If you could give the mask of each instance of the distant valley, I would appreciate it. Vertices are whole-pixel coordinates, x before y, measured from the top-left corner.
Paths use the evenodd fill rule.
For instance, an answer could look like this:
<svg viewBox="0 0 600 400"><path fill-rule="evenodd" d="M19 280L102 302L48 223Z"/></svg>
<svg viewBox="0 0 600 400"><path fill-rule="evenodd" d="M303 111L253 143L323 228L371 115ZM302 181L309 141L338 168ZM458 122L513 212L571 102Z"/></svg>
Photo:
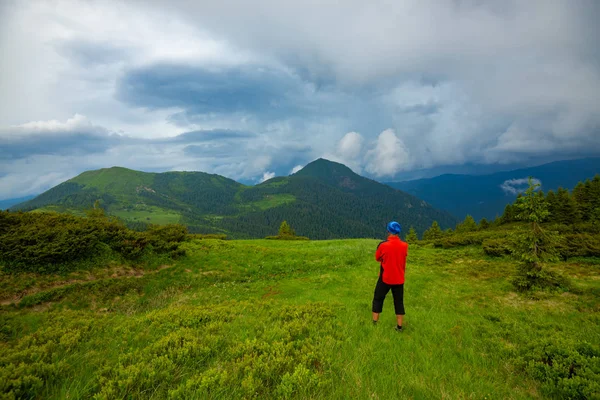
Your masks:
<svg viewBox="0 0 600 400"><path fill-rule="evenodd" d="M525 187L526 178L532 176L542 182L542 191L555 190L559 187L571 189L580 181L593 178L595 174L600 173L600 157L574 160L560 161L533 167L485 175L461 175L447 174L432 178L400 182L387 182L390 186L406 192L424 200L435 207L449 212L461 220L468 214L472 215L476 220L483 218L492 219L501 214L506 204L513 202L519 190Z"/></svg>
<svg viewBox="0 0 600 400"><path fill-rule="evenodd" d="M15 205L22 203L34 198L35 196L33 195L29 195L31 196L27 196L16 198L10 199L0 200L0 210L8 209Z"/></svg>

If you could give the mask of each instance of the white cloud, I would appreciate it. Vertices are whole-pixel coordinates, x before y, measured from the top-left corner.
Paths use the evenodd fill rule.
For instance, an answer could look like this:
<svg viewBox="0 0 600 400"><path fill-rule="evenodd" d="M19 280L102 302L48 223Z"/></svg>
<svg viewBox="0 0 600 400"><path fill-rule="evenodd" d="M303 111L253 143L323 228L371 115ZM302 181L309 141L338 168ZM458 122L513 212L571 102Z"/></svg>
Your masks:
<svg viewBox="0 0 600 400"><path fill-rule="evenodd" d="M294 174L299 171L303 168L303 165L296 165L295 168L294 166L290 172L290 176L292 174Z"/></svg>
<svg viewBox="0 0 600 400"><path fill-rule="evenodd" d="M514 178L516 179L505 180L500 186L503 191L507 194L516 195L525 191L528 187L528 178ZM535 178L531 181L535 184L541 184L541 180Z"/></svg>
<svg viewBox="0 0 600 400"><path fill-rule="evenodd" d="M268 180L273 178L275 177L275 173L273 172L265 171L263 174L262 178L260 178L259 182L261 183Z"/></svg>
<svg viewBox="0 0 600 400"><path fill-rule="evenodd" d="M410 159L408 151L404 143L396 134L393 129L388 129L380 133L374 147L366 153L366 158L367 162L366 166L366 170L378 177L387 176L391 176L407 168L410 164Z"/></svg>
<svg viewBox="0 0 600 400"><path fill-rule="evenodd" d="M346 160L353 160L359 157L362 149L363 137L359 133L355 132L350 132L345 134L343 138L339 141L337 149L337 154L342 158Z"/></svg>
<svg viewBox="0 0 600 400"><path fill-rule="evenodd" d="M103 136L118 132L124 137L144 139L171 137L186 131L218 128L237 129L260 133L254 140L243 143L221 143L217 149L230 148L231 155L185 155L182 146L121 145L99 154L68 158L70 164L32 156L27 160L51 182L56 173L128 163L128 167L203 170L241 179L258 180L267 170L283 174L297 164L304 164L320 156L346 164L359 173L389 177L402 170L468 163L528 163L532 156L557 159L600 154L600 55L597 44L600 7L596 2L573 2L566 0L535 0L519 2L414 0L391 2L348 0L341 7L338 1L293 1L259 0L249 3L235 0L211 1L59 1L46 2L0 2L0 53L3 57L0 78L0 136L85 131ZM224 67L265 66L289 75L301 83L297 98L286 98L287 104L301 103L303 117L282 115L267 122L258 114L200 115L188 119L180 106L150 109L123 104L115 94L129 71L159 64L218 70ZM0 175L15 174L11 182L30 181L0 158Z"/></svg>
<svg viewBox="0 0 600 400"><path fill-rule="evenodd" d="M73 117L69 118L64 122L57 120L33 121L5 128L0 128L0 134L6 134L11 133L16 135L20 134L61 133L75 133L79 132L98 133L105 133L109 132L105 128L93 124L85 115L75 114Z"/></svg>

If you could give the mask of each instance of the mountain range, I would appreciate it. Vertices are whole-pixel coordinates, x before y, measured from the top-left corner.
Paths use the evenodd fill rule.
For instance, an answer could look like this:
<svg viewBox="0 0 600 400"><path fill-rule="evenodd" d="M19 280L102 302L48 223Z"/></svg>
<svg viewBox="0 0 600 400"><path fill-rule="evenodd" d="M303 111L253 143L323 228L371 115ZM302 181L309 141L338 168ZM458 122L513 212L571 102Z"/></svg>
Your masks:
<svg viewBox="0 0 600 400"><path fill-rule="evenodd" d="M446 174L431 178L400 182L387 182L388 185L411 194L424 200L435 207L449 212L461 220L468 214L478 220L482 218L493 219L498 215L502 215L504 207L515 200L517 193L525 187L527 178L531 176L541 181L541 189L546 192L561 187L572 190L579 181L594 177L600 170L600 157L560 161L545 164L538 166L484 175L468 175Z"/></svg>
<svg viewBox="0 0 600 400"><path fill-rule="evenodd" d="M181 223L187 225L191 232L204 233L224 233L233 238L255 238L275 234L284 219L301 235L316 239L363 237L384 237L386 223L390 220L398 220L407 232L412 225L420 234L436 220L443 228L454 227L457 221L450 213L436 209L421 199L370 179L358 175L345 165L318 158L294 174L286 177L276 177L254 186L247 186L222 176L200 172L179 172L149 173L115 167L85 172L41 194L33 199L12 207L11 210L49 210L82 214L97 201L107 214L117 216L131 226L143 228L148 223Z"/></svg>
<svg viewBox="0 0 600 400"><path fill-rule="evenodd" d="M26 196L18 198L14 198L10 199L0 200L0 210L3 210L11 208L11 207L27 201L34 198L35 196L33 195L29 195L31 196Z"/></svg>

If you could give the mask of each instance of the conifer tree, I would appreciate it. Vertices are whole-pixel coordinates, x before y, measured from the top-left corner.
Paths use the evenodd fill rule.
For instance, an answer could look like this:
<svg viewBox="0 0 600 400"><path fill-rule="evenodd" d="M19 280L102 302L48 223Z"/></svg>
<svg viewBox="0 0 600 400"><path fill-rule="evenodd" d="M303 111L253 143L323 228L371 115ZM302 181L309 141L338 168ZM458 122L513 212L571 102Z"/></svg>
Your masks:
<svg viewBox="0 0 600 400"><path fill-rule="evenodd" d="M456 232L462 233L467 232L472 232L477 230L477 224L474 219L471 215L467 215L464 221L463 222L458 224L456 228Z"/></svg>
<svg viewBox="0 0 600 400"><path fill-rule="evenodd" d="M593 203L591 197L591 183L589 179L584 182L579 182L575 187L572 193L573 198L577 206L579 216L583 220L587 220L593 207Z"/></svg>
<svg viewBox="0 0 600 400"><path fill-rule="evenodd" d="M296 234L295 232L287 222L287 221L284 220L281 224L280 226L278 235L281 236L295 236Z"/></svg>
<svg viewBox="0 0 600 400"><path fill-rule="evenodd" d="M557 198L554 192L555 191L549 190L546 199L549 215L548 220L555 222L557 221L557 213L558 209Z"/></svg>
<svg viewBox="0 0 600 400"><path fill-rule="evenodd" d="M590 196L594 204L598 204L600 201L600 175L596 174L592 180L590 184Z"/></svg>
<svg viewBox="0 0 600 400"><path fill-rule="evenodd" d="M507 204L505 207L503 214L501 218L501 223L508 223L513 221L514 219L513 211L513 207L511 204Z"/></svg>
<svg viewBox="0 0 600 400"><path fill-rule="evenodd" d="M556 233L542 230L541 223L550 215L544 198L535 194L535 189L540 186L529 177L529 186L524 195L518 198L514 206L516 212L515 219L529 223L529 229L521 234L515 234L513 253L521 262L517 268L517 273L513 279L513 283L517 289L522 291L538 287L557 286L567 284L564 279L551 272L544 269L543 262L557 259L556 245L559 239Z"/></svg>
<svg viewBox="0 0 600 400"><path fill-rule="evenodd" d="M573 198L566 189L562 188L558 188L557 194L556 205L557 205L555 221L560 223L567 224L571 224L578 221L578 215L577 204Z"/></svg>
<svg viewBox="0 0 600 400"><path fill-rule="evenodd" d="M408 233L406 237L406 241L409 243L414 243L418 241L418 237L416 232L413 226L411 226Z"/></svg>
<svg viewBox="0 0 600 400"><path fill-rule="evenodd" d="M424 232L423 239L426 240L431 240L440 238L444 235L443 234L441 230L437 221L433 221L432 226Z"/></svg>
<svg viewBox="0 0 600 400"><path fill-rule="evenodd" d="M482 218L479 223L479 229L483 230L489 228L490 224L487 220L486 218Z"/></svg>

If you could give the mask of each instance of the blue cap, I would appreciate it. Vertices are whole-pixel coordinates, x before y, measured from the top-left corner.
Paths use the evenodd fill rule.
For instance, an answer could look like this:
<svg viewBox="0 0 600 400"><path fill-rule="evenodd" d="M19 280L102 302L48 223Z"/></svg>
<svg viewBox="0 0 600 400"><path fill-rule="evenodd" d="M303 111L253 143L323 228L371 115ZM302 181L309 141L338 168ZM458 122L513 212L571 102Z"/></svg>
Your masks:
<svg viewBox="0 0 600 400"><path fill-rule="evenodd" d="M401 231L401 226L398 222L394 221L392 221L387 224L387 231L393 234L399 234Z"/></svg>

